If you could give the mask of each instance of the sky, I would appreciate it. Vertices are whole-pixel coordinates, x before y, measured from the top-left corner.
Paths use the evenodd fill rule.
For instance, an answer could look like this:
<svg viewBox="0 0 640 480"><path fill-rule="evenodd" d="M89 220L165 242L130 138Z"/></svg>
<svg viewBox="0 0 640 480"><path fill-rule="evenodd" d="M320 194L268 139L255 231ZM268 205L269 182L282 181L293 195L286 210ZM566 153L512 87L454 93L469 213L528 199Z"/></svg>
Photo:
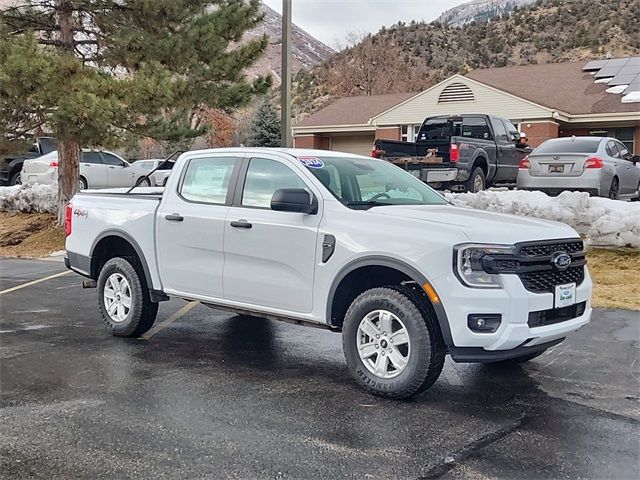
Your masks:
<svg viewBox="0 0 640 480"><path fill-rule="evenodd" d="M292 0L292 18L294 23L332 48L344 46L347 33L377 32L381 26L389 26L400 21L422 20L430 21L436 18L447 9L465 2L465 0ZM262 1L281 14L282 0L264 0Z"/></svg>

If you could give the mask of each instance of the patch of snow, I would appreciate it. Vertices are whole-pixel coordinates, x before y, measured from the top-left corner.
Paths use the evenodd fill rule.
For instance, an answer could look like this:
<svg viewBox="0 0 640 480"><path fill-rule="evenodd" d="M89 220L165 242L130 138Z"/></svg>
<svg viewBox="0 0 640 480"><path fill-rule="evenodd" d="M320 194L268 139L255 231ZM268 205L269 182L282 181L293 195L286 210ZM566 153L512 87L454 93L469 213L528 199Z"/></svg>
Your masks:
<svg viewBox="0 0 640 480"><path fill-rule="evenodd" d="M618 86L614 86L607 89L606 90L607 93L618 94L622 93L628 86L629 85L616 85Z"/></svg>
<svg viewBox="0 0 640 480"><path fill-rule="evenodd" d="M635 103L640 102L640 91L633 91L623 96L621 102L624 103Z"/></svg>
<svg viewBox="0 0 640 480"><path fill-rule="evenodd" d="M457 206L539 218L563 222L569 225L585 238L586 244L592 246L613 246L618 247L627 246L640 249L640 202L625 202L590 196L583 192L563 192L556 197L550 197L542 192L514 191L495 191L490 190L477 193L445 193L446 198Z"/></svg>
<svg viewBox="0 0 640 480"><path fill-rule="evenodd" d="M13 212L36 213L34 212L57 213L58 208L57 201L57 185L50 185L32 184L30 185L19 185L7 187L0 187L0 211Z"/></svg>
<svg viewBox="0 0 640 480"><path fill-rule="evenodd" d="M606 78L602 78L595 80L595 82L596 84L605 83L605 84L612 80L615 77L604 77ZM596 73L597 72L593 72L592 75Z"/></svg>
<svg viewBox="0 0 640 480"><path fill-rule="evenodd" d="M66 254L66 250L59 250L53 252L48 256L53 257L58 257L63 256Z"/></svg>

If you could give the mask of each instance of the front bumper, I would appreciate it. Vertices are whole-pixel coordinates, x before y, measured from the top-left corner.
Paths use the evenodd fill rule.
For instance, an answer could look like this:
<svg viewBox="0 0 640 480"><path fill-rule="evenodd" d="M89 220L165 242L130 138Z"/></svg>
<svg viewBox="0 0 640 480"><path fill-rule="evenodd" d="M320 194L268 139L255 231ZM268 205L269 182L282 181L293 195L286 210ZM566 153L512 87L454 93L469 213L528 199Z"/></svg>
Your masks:
<svg viewBox="0 0 640 480"><path fill-rule="evenodd" d="M529 327L529 313L554 309L554 293L534 293L525 289L519 276L511 274L502 274L503 289L476 289L463 286L453 274L436 279L433 284L437 292L441 292L442 305L448 322L451 343L450 352L454 360L465 361L482 361L483 351L490 362L500 352L515 351L505 357L524 355L530 351L540 350L553 343L558 341L589 323L592 311L591 304L592 281L585 266L585 277L581 284L576 287L576 303L586 302L584 312L576 318L572 318L552 324L534 327ZM502 319L499 329L492 333L481 333L472 331L468 326L468 318L469 314L500 314Z"/></svg>
<svg viewBox="0 0 640 480"><path fill-rule="evenodd" d="M598 196L607 195L610 187L612 177L604 171L600 169L587 169L579 176L537 176L531 175L530 171L525 169L519 169L517 179L517 189L530 190L567 191L585 191Z"/></svg>

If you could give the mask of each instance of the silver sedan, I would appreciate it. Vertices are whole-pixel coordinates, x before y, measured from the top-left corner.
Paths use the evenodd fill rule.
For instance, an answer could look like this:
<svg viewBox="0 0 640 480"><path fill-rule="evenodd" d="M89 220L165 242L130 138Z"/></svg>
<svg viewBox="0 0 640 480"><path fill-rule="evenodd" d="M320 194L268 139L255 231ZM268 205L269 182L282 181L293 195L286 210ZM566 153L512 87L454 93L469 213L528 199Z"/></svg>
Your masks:
<svg viewBox="0 0 640 480"><path fill-rule="evenodd" d="M529 190L540 190L553 194L568 190L575 191L586 191L593 195L607 197L614 199L637 199L640 195L640 164L624 144L614 138L604 137L568 137L547 140L521 161L517 179L518 189Z"/></svg>

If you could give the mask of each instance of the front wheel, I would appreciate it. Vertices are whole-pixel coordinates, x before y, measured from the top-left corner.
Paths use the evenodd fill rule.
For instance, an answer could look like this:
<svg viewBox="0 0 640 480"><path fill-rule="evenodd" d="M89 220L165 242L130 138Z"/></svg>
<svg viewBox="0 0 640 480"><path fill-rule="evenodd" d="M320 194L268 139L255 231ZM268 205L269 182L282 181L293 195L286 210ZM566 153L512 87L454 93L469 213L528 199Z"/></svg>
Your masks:
<svg viewBox="0 0 640 480"><path fill-rule="evenodd" d="M107 261L101 270L97 281L98 307L103 320L108 329L114 336L125 337L137 337L149 330L155 321L158 309L158 303L151 302L149 292L145 282L134 265L137 265L136 259L116 257Z"/></svg>
<svg viewBox="0 0 640 480"><path fill-rule="evenodd" d="M429 388L438 379L444 363L446 348L434 316L424 301L408 287L400 286L391 286L370 289L359 295L351 304L345 316L343 327L343 347L348 367L360 385L372 393L380 396L399 399L406 398Z"/></svg>
<svg viewBox="0 0 640 480"><path fill-rule="evenodd" d="M21 175L20 171L17 172L12 174L9 180L8 185L9 186L19 185L22 183L21 179Z"/></svg>
<svg viewBox="0 0 640 480"><path fill-rule="evenodd" d="M473 170L469 178L465 183L465 191L467 192L476 193L485 190L486 186L486 181L484 172L481 167L477 167L473 169Z"/></svg>

